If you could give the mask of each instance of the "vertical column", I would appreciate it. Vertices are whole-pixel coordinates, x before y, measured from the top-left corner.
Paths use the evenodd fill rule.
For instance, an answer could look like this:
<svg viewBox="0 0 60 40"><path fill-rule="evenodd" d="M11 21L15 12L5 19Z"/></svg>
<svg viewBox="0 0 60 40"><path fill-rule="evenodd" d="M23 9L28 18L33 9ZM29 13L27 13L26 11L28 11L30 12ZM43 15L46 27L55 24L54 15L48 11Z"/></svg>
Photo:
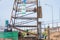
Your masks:
<svg viewBox="0 0 60 40"><path fill-rule="evenodd" d="M41 38L41 22L38 21L40 17L41 19L42 17L42 9L40 5L40 0L37 0L37 26L38 28L37 27L38 33L38 39L40 40Z"/></svg>
<svg viewBox="0 0 60 40"><path fill-rule="evenodd" d="M15 8L14 12L15 10L15 15L14 15L16 18L17 6L17 0L14 1ZM15 24L15 20L16 20L14 17L13 24L13 28Z"/></svg>
<svg viewBox="0 0 60 40"><path fill-rule="evenodd" d="M38 22L38 39L41 39L41 22Z"/></svg>
<svg viewBox="0 0 60 40"><path fill-rule="evenodd" d="M50 40L50 27L48 25L48 40Z"/></svg>

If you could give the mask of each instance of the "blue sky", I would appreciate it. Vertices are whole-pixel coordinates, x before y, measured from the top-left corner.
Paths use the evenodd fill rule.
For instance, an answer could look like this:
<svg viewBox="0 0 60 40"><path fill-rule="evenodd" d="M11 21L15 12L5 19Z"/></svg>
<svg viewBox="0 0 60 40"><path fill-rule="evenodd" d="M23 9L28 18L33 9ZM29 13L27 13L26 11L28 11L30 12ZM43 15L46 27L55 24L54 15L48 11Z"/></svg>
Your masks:
<svg viewBox="0 0 60 40"><path fill-rule="evenodd" d="M43 15L42 21L48 21L46 23L53 21L52 20L52 15L51 17L52 13L52 8L50 6L44 5L46 4L51 5L53 8L53 20L55 20L55 22L59 21L59 12L60 4L60 0L41 0L42 11ZM13 5L14 0L1 0L0 3L0 25L4 26L3 25L5 24L5 20L10 20L11 13Z"/></svg>

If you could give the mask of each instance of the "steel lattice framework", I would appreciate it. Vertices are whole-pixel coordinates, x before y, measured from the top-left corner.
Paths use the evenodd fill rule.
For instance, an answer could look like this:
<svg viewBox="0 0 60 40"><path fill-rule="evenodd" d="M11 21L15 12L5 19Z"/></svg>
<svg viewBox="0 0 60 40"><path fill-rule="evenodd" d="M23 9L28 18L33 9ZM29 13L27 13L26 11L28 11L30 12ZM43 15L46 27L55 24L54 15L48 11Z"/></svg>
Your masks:
<svg viewBox="0 0 60 40"><path fill-rule="evenodd" d="M21 31L25 31L18 28L16 27L21 27L26 28L24 27L29 28L27 27L31 28L30 27L33 29L34 28L38 29L39 32L38 25L39 24L41 24L41 22L38 22L38 18L42 18L42 13L41 6L38 6L38 0L14 0L13 9L12 8L11 18L10 25L15 28ZM41 31L41 30L40 29L40 31ZM39 34L39 33L38 32L38 34ZM34 33L34 35L35 35L35 34Z"/></svg>

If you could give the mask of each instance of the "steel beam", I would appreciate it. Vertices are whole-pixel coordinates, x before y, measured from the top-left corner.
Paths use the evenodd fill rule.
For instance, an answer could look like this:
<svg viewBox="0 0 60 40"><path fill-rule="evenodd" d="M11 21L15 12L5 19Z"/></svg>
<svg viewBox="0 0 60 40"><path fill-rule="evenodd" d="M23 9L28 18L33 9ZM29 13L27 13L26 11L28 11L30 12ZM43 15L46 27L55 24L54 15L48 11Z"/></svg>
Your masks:
<svg viewBox="0 0 60 40"><path fill-rule="evenodd" d="M35 1L31 2L33 1L29 2L26 2L26 4L33 4L37 2ZM24 3L20 1L20 3L18 0L17 4L21 4Z"/></svg>
<svg viewBox="0 0 60 40"><path fill-rule="evenodd" d="M37 20L37 18L33 17L12 17L15 19L28 19L33 20Z"/></svg>
<svg viewBox="0 0 60 40"><path fill-rule="evenodd" d="M14 27L37 27L37 25L14 25ZM13 26L12 24L11 26Z"/></svg>
<svg viewBox="0 0 60 40"><path fill-rule="evenodd" d="M34 10L35 10L35 8L26 8L26 12L35 12ZM22 9L21 8L17 8L17 9L16 8L12 8L17 11L16 12L21 12ZM36 12L37 12L37 11Z"/></svg>
<svg viewBox="0 0 60 40"><path fill-rule="evenodd" d="M18 30L21 32L22 31L23 32L27 32L23 30L15 27L11 27ZM30 32L27 33L37 36L39 35L35 34L34 34Z"/></svg>

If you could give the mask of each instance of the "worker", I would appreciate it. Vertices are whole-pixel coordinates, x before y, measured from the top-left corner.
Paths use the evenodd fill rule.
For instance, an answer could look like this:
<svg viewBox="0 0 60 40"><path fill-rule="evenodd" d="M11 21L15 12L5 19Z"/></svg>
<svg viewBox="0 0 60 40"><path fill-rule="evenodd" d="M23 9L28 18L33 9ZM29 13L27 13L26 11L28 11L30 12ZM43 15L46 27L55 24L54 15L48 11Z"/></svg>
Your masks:
<svg viewBox="0 0 60 40"><path fill-rule="evenodd" d="M18 37L21 37L22 33L20 31L18 34Z"/></svg>
<svg viewBox="0 0 60 40"><path fill-rule="evenodd" d="M12 28L8 27L5 29L4 28L4 32L12 32Z"/></svg>
<svg viewBox="0 0 60 40"><path fill-rule="evenodd" d="M12 32L12 29L10 25L8 19L7 21L6 19L5 24L6 29L4 29L4 32Z"/></svg>

